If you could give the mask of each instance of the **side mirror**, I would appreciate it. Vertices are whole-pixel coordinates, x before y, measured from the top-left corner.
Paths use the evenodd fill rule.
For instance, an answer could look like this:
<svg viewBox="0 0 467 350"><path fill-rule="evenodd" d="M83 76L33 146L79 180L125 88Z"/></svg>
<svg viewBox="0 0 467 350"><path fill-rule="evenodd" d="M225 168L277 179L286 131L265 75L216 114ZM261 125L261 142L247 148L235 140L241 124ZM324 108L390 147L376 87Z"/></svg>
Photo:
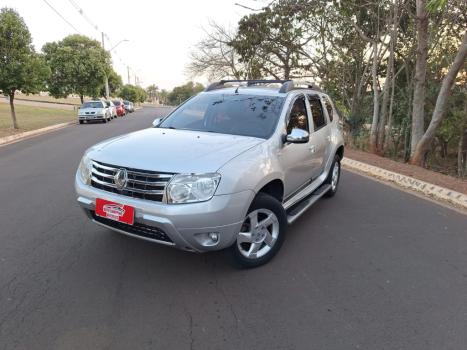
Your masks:
<svg viewBox="0 0 467 350"><path fill-rule="evenodd" d="M153 127L158 127L161 123L163 118L156 118L153 122L153 124L152 122Z"/></svg>
<svg viewBox="0 0 467 350"><path fill-rule="evenodd" d="M302 129L297 128L293 128L290 133L286 136L286 142L293 143L307 143L309 140L309 133L306 131Z"/></svg>

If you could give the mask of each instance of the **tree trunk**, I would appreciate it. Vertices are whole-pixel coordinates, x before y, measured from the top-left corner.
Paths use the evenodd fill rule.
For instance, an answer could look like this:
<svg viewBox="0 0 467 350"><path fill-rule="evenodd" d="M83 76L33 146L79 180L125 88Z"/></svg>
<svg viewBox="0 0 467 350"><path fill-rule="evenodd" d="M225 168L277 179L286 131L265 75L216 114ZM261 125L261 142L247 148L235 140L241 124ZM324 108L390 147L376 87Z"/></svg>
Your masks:
<svg viewBox="0 0 467 350"><path fill-rule="evenodd" d="M81 93L80 96L80 100L82 105L84 102L84 97Z"/></svg>
<svg viewBox="0 0 467 350"><path fill-rule="evenodd" d="M378 47L376 39L373 43L373 55L372 72L373 94L373 115L371 128L370 133L370 140L369 144L370 152L376 153L377 149L377 132L379 108L379 102L378 81L377 77L378 59Z"/></svg>
<svg viewBox="0 0 467 350"><path fill-rule="evenodd" d="M11 90L9 94L9 101L11 113L11 116L14 130L15 129L19 129L19 127L17 121L15 109L14 104L15 90Z"/></svg>
<svg viewBox="0 0 467 350"><path fill-rule="evenodd" d="M387 74L383 89L383 96L381 108L381 112L379 120L378 129L377 144L378 152L383 153L384 149L384 140L386 125L386 121L388 112L389 94L389 87L391 84L393 72L392 73L393 58L394 52L391 50L387 70Z"/></svg>
<svg viewBox="0 0 467 350"><path fill-rule="evenodd" d="M417 144L412 156L411 161L412 164L421 165L429 148L429 146L435 135L435 134L445 115L446 106L449 95L450 95L452 86L459 71L464 64L467 56L467 32L465 32L462 41L453 63L450 68L447 74L443 79L440 91L439 91L436 103L430 123L425 133Z"/></svg>
<svg viewBox="0 0 467 350"><path fill-rule="evenodd" d="M467 116L464 121L460 136L458 146L457 156L458 164L457 168L458 172L458 177L463 178L467 169Z"/></svg>
<svg viewBox="0 0 467 350"><path fill-rule="evenodd" d="M415 75L414 79L415 83L414 88L412 118L411 147L411 154L413 155L418 144L424 133L424 116L425 94L426 76L428 49L428 14L426 8L426 0L416 0L416 12L417 34L417 48L415 70Z"/></svg>
<svg viewBox="0 0 467 350"><path fill-rule="evenodd" d="M398 20L398 4L396 0L393 10L393 18L390 39L390 50L387 71L387 75L384 87L383 102L381 113L380 127L378 131L378 146L380 153L384 153L385 148L387 147L390 130L392 126L392 113L393 109L394 87L395 82L394 61L394 57L395 53L394 50L397 32ZM389 98L390 99L389 116L387 111ZM386 131L386 119L388 119L387 125L388 127ZM391 88L391 92L389 96L389 86Z"/></svg>

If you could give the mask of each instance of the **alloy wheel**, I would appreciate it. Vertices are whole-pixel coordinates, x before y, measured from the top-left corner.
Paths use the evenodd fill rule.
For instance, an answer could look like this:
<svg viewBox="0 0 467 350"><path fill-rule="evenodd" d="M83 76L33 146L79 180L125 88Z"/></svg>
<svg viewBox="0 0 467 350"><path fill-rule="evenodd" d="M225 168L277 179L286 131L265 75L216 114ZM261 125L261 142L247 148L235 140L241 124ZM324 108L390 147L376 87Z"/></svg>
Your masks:
<svg viewBox="0 0 467 350"><path fill-rule="evenodd" d="M277 216L271 210L265 209L257 209L248 214L237 237L237 246L240 253L245 257L251 259L259 258L265 255L274 247L279 235L279 222Z"/></svg>

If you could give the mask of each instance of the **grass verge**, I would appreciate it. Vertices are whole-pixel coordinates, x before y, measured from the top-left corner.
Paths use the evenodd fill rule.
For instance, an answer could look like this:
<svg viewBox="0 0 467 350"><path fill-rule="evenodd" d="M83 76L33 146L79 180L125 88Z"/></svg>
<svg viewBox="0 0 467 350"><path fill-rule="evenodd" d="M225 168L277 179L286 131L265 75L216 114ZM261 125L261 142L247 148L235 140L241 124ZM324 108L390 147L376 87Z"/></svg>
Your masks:
<svg viewBox="0 0 467 350"><path fill-rule="evenodd" d="M43 128L51 125L68 122L76 120L76 111L63 109L38 107L19 105L15 105L16 114L20 130L14 130L12 127L12 123L9 104L4 103L0 103L0 137L7 136L22 132Z"/></svg>

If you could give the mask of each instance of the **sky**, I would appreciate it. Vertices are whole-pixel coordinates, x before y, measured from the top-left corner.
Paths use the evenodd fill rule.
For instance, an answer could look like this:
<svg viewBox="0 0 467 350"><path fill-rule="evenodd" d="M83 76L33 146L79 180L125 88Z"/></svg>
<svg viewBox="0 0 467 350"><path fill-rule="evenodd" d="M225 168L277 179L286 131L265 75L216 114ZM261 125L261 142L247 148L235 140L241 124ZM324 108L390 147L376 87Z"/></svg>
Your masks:
<svg viewBox="0 0 467 350"><path fill-rule="evenodd" d="M251 11L234 4L238 3L255 8L261 7L261 1L249 0L134 0L130 1L116 0L111 1L73 0L0 0L0 7L10 7L15 9L23 18L31 33L35 49L39 52L45 42L58 41L68 35L79 32L100 41L102 31L111 40L105 39L105 48L109 49L124 39L128 40L121 43L111 52L114 68L123 78L124 83L128 83L127 65L130 67L130 82L134 84L136 75L141 86L146 87L154 83L160 88L170 89L191 80L184 70L189 61L189 53L205 35L203 28L207 28L208 22L212 20L224 25L234 28L242 16ZM66 22L46 4L50 3L70 24ZM79 9L93 23L97 25L97 30L81 15ZM196 80L206 85L207 80L201 77Z"/></svg>

